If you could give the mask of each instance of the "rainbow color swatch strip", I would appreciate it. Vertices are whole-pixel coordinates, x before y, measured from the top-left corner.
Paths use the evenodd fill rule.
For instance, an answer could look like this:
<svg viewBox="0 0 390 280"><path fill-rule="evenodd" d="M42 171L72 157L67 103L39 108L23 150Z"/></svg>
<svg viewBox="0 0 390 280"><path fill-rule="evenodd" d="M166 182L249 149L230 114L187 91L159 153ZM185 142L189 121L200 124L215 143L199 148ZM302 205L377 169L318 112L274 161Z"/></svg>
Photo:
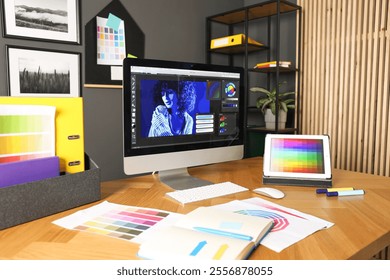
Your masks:
<svg viewBox="0 0 390 280"><path fill-rule="evenodd" d="M262 210L252 210L249 209L245 210L239 210L234 212L237 213L251 216L255 216L270 219L272 219L274 223L273 228L272 226L271 232L274 232L283 230L289 226L289 222L287 218L275 212L268 211Z"/></svg>
<svg viewBox="0 0 390 280"><path fill-rule="evenodd" d="M114 209L106 212L99 216L89 220L80 225L77 226L73 229L94 233L105 235L111 237L130 240L157 224L170 214L167 212L163 212L158 210L129 207L122 209Z"/></svg>
<svg viewBox="0 0 390 280"><path fill-rule="evenodd" d="M272 139L271 148L271 171L276 172L305 173L312 173L323 174L325 170L324 166L323 145L322 140L316 139L306 139L287 138L283 139Z"/></svg>
<svg viewBox="0 0 390 280"><path fill-rule="evenodd" d="M17 161L53 156L55 153L55 107L49 106L19 105L0 105L0 163L5 163Z"/></svg>

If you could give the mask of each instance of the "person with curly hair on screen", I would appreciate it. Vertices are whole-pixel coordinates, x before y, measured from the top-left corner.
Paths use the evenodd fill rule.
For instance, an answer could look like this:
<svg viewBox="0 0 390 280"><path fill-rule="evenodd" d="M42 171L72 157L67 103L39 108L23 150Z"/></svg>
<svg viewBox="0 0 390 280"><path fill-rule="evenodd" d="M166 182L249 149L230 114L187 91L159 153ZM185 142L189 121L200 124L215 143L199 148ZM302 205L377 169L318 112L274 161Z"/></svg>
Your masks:
<svg viewBox="0 0 390 280"><path fill-rule="evenodd" d="M158 81L154 88L154 92L160 104L156 106L152 116L151 125L148 136L150 137L182 135L192 134L193 130L193 119L189 113L193 111L195 106L196 96L195 88L193 82L185 81Z"/></svg>

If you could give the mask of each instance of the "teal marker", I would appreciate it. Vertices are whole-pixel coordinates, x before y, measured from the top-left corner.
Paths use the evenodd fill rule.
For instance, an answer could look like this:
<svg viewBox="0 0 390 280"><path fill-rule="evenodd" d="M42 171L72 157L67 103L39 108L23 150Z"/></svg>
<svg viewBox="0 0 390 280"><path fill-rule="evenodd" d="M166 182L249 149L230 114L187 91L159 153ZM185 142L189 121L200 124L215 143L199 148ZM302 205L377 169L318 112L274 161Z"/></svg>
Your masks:
<svg viewBox="0 0 390 280"><path fill-rule="evenodd" d="M194 229L198 231L205 232L222 236L226 236L239 239L251 241L253 238L250 236L236 233L225 231L210 228L200 227L194 227Z"/></svg>

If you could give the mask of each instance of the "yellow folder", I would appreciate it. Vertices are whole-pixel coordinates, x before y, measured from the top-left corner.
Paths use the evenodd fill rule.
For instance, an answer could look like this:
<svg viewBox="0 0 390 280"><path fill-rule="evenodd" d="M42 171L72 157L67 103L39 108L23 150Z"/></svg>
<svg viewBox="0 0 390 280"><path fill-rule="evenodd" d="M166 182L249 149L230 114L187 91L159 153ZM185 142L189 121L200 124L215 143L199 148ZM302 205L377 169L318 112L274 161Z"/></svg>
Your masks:
<svg viewBox="0 0 390 280"><path fill-rule="evenodd" d="M56 131L55 136L56 149L56 154L60 159L60 168L61 172L72 173L82 172L85 168L84 155L84 130L83 107L83 101L82 97L69 98L45 97L0 97L0 104L17 104L40 105L50 105L56 107L55 127Z"/></svg>
<svg viewBox="0 0 390 280"><path fill-rule="evenodd" d="M211 49L215 49L220 48L233 46L245 44L245 35L243 34L238 34L234 35L218 38L211 40L210 47ZM248 38L248 43L251 44L261 46L264 45L256 41L249 37Z"/></svg>

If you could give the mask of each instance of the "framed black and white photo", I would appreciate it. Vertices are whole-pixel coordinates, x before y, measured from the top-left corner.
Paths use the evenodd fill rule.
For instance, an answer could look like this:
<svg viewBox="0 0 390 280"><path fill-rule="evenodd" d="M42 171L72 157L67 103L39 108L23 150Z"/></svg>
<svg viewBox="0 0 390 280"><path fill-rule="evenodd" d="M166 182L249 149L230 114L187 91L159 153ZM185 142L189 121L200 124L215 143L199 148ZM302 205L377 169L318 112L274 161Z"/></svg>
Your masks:
<svg viewBox="0 0 390 280"><path fill-rule="evenodd" d="M9 96L39 97L79 97L81 85L80 70L80 65L81 57L80 53L64 52L60 52L49 50L25 48L12 46L7 46L8 69L9 89Z"/></svg>
<svg viewBox="0 0 390 280"><path fill-rule="evenodd" d="M79 0L2 0L4 23L4 37L21 37L32 38L42 40L58 41L71 43L80 44L80 18L79 20L80 9Z"/></svg>

